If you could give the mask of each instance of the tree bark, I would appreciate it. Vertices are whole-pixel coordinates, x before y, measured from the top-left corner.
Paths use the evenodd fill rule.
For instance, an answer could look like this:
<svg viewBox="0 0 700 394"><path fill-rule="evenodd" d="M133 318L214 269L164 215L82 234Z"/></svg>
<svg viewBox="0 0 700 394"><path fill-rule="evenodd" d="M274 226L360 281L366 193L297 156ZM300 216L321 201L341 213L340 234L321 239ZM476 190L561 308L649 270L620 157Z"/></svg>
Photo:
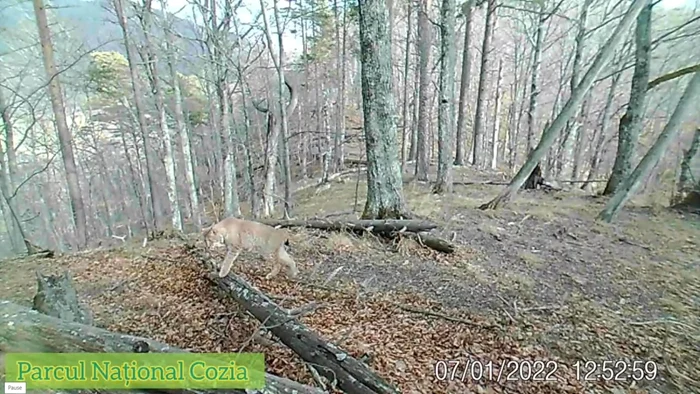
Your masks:
<svg viewBox="0 0 700 394"><path fill-rule="evenodd" d="M342 170L344 165L344 146L343 142L345 137L345 63L346 49L345 45L346 41L346 18L347 10L345 1L343 5L343 20L342 18L343 31L342 38L340 32L340 22L338 0L333 0L334 4L334 8L336 41L336 57L337 71L340 75L339 80L337 118L336 130L334 142L333 157L333 167L336 172Z"/></svg>
<svg viewBox="0 0 700 394"><path fill-rule="evenodd" d="M219 278L217 264L205 258L204 254L193 248L190 252L202 262L210 273L208 278L228 295L239 303L258 320L265 323L272 334L301 357L305 361L319 367L317 372L331 381L335 381L342 391L349 394L398 394L398 391L364 364L351 356L341 348L324 340L317 334L310 330L296 319L290 316L288 312L277 305L265 295L234 274L230 274L223 278ZM366 10L364 2L369 0L360 0L360 6Z"/></svg>
<svg viewBox="0 0 700 394"><path fill-rule="evenodd" d="M278 2L274 1L273 4L274 15L278 39L279 53L277 67L279 103L279 108L280 114L279 118L281 131L282 163L284 171L284 218L288 218L292 214L291 177L291 169L289 164L288 121L288 117L292 115L294 107L286 107L284 103L284 97L285 83L284 71L285 63L283 41L283 27L280 19Z"/></svg>
<svg viewBox="0 0 700 394"><path fill-rule="evenodd" d="M700 149L700 126L695 131L690 144L684 155L680 165L680 171L677 189L677 200L684 200L687 196L695 187L693 183L693 176L691 166L693 160Z"/></svg>
<svg viewBox="0 0 700 394"><path fill-rule="evenodd" d="M632 24L648 1L649 0L635 0L630 7L613 33L600 50L589 69L558 115L551 124L545 129L538 145L530 154L528 159L507 187L497 196L492 200L480 206L479 209L494 209L508 202L517 192L558 137L568 120L574 113L583 100L585 95L594 82L603 66L608 63L614 53L615 47L619 44L627 30Z"/></svg>
<svg viewBox="0 0 700 394"><path fill-rule="evenodd" d="M496 170L498 162L498 153L500 133L501 92L502 74L502 60L499 60L496 87L496 92L494 108L494 122L492 140L491 169Z"/></svg>
<svg viewBox="0 0 700 394"><path fill-rule="evenodd" d="M646 94L648 85L651 55L651 23L653 3L648 0L638 17L635 32L635 64L631 87L630 97L626 112L620 120L619 124L617 152L611 175L603 193L605 195L611 195L630 173L632 162L636 149L642 125L645 110Z"/></svg>
<svg viewBox="0 0 700 394"><path fill-rule="evenodd" d="M45 7L42 0L33 0L34 12L36 17L46 76L48 82L49 94L53 112L60 145L72 212L72 220L76 230L76 240L78 249L86 248L87 244L87 221L73 148L72 135L67 123L60 80L54 59L54 52Z"/></svg>
<svg viewBox="0 0 700 394"><path fill-rule="evenodd" d="M640 162L631 174L620 183L614 194L608 202L605 208L599 214L598 218L610 223L616 216L625 203L631 198L639 187L642 181L651 171L657 164L659 160L678 133L684 120L692 109L696 108L694 101L700 93L700 72L696 72L688 84L674 111L657 140Z"/></svg>
<svg viewBox="0 0 700 394"><path fill-rule="evenodd" d="M456 7L455 0L443 0L441 8L441 22L440 26L441 36L441 63L439 85L440 100L438 106L438 160L437 179L433 193L451 193L453 189L453 171L452 167L453 159L453 154L455 97L454 85L456 54L455 43L456 39L455 30L455 15Z"/></svg>
<svg viewBox="0 0 700 394"><path fill-rule="evenodd" d="M433 34L429 16L432 0L419 1L418 24L419 84L418 93L418 124L416 128L417 133L416 154L415 175L417 180L422 181L428 181L429 164L429 152L431 148L428 141L429 119L429 108L430 104L429 100L430 76L430 59ZM391 68L387 71L391 74Z"/></svg>
<svg viewBox="0 0 700 394"><path fill-rule="evenodd" d="M410 50L411 36L413 28L413 19L412 11L414 7L413 1L406 2L407 24L405 47L405 54L403 76L404 81L403 92L402 117L401 156L400 154L401 164L401 172L403 173L406 161L406 143L409 121L408 122L409 96L408 90L409 86L409 76L411 52Z"/></svg>
<svg viewBox="0 0 700 394"><path fill-rule="evenodd" d="M459 100L457 114L456 139L455 160L454 164L460 166L464 165L465 161L464 155L465 149L466 124L467 115L466 111L471 75L471 59L470 55L471 35L471 26L473 19L473 8L475 0L466 0L462 6L462 11L465 20L464 43L462 54L462 63L459 94Z"/></svg>
<svg viewBox="0 0 700 394"><path fill-rule="evenodd" d="M189 353L185 350L147 338L118 333L49 316L7 301L0 301L0 324L3 328L0 332L0 351L5 352L29 352L74 353L92 352L103 353L132 353L138 347L147 347L150 352L163 353ZM280 377L267 373L266 378L267 386L261 390L167 390L168 393L189 394L203 393L212 394L248 394L252 393L265 394L290 394L294 393L321 394L320 390Z"/></svg>
<svg viewBox="0 0 700 394"><path fill-rule="evenodd" d="M480 169L483 165L483 153L485 121L484 117L487 86L489 82L488 77L488 73L490 65L490 55L496 19L497 5L496 0L487 0L487 8L484 37L482 42L481 61L481 67L480 71L473 130L473 138L472 151L473 165Z"/></svg>
<svg viewBox="0 0 700 394"><path fill-rule="evenodd" d="M361 72L365 140L368 166L367 175L367 197L362 218L367 219L396 219L407 216L402 189L403 185L398 153L396 125L396 112L393 91L392 69L390 53L390 44L387 19L387 10L384 2L377 0L359 0L360 32Z"/></svg>
<svg viewBox="0 0 700 394"><path fill-rule="evenodd" d="M418 130L419 124L418 120L419 114L419 102L420 80L420 73L417 66L414 72L413 80L414 92L412 98L412 102L411 115L412 119L411 126L411 142L409 152L409 161L417 161ZM415 64L419 65L419 41L416 40L416 56Z"/></svg>

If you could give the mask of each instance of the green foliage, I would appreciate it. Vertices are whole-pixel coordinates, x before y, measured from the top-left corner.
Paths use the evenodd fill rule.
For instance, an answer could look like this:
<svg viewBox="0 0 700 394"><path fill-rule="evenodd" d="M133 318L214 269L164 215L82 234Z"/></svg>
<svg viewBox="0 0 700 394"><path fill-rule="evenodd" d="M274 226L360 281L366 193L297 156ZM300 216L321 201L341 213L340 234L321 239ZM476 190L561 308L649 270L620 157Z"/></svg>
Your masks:
<svg viewBox="0 0 700 394"><path fill-rule="evenodd" d="M333 11L329 6L328 1L310 0L303 3L292 12L295 19L304 21L308 43L308 53L301 58L302 62L307 63L326 60L332 56L333 50L335 43L335 24Z"/></svg>
<svg viewBox="0 0 700 394"><path fill-rule="evenodd" d="M88 84L89 88L102 95L108 98L119 98L123 96L128 88L128 61L123 55L117 52L110 51L108 52L94 52L90 54L91 58L88 68Z"/></svg>
<svg viewBox="0 0 700 394"><path fill-rule="evenodd" d="M197 75L185 75L178 73L180 84L181 95L186 104L188 120L191 125L195 126L207 123L208 118L208 114L206 110L207 106L207 101L205 92L203 82Z"/></svg>
<svg viewBox="0 0 700 394"><path fill-rule="evenodd" d="M198 76L194 75L184 75L178 72L178 77L180 80L180 84L181 92L184 98L199 98L204 99L205 95L204 86L202 80Z"/></svg>

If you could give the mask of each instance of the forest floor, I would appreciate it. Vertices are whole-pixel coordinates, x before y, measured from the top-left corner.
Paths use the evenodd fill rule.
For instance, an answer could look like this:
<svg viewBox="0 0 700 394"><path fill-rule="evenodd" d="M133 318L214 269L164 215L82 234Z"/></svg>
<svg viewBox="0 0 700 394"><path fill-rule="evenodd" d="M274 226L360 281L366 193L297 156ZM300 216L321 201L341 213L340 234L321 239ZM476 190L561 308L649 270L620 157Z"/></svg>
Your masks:
<svg viewBox="0 0 700 394"><path fill-rule="evenodd" d="M629 204L612 225L594 220L606 201L577 191L549 192L521 192L507 208L491 212L473 209L495 195L503 186L481 185L457 186L453 195L439 197L429 193L428 185L412 182L404 190L411 211L441 224L435 231L459 246L453 255L436 254L407 239L392 243L367 236L292 229L291 251L304 277L299 281L289 281L282 275L268 282L264 278L271 268L242 253L233 270L288 309L314 301L324 305L301 322L365 361L405 393L700 393L700 219L660 208ZM313 385L314 380L302 361L283 345L266 346L252 339L260 324L240 310L236 302L217 293L200 265L179 239L162 239L146 243L135 240L116 248L90 251L48 259L29 259L0 263L0 290L5 298L29 306L35 287L34 269L49 273L71 270L78 290L95 314L97 324L111 330L146 336L198 352L265 351L269 371ZM352 210L357 186L352 176L344 183L335 183L327 190L306 189L295 196L297 217L356 218ZM609 361L615 376L596 379L583 362L577 374L576 361ZM496 381L502 361L544 360L530 371L510 374L511 367ZM452 362L445 381L435 378L437 361L460 360L456 372ZM485 364L482 377L477 381L479 369L464 373L468 356ZM643 379L616 380L633 373L631 362L638 360L636 367L647 368ZM478 176L460 168L455 180L479 180ZM363 209L365 186L360 181L357 210ZM630 361L625 374L614 361ZM493 362L493 377L486 364Z"/></svg>

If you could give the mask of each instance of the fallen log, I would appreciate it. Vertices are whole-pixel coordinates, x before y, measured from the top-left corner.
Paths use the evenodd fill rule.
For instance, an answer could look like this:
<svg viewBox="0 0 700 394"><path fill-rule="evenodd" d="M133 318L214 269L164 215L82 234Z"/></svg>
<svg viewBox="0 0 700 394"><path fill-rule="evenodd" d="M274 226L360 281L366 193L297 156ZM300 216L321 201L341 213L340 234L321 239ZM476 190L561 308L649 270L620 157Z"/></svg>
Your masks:
<svg viewBox="0 0 700 394"><path fill-rule="evenodd" d="M301 227L318 229L332 231L341 231L345 230L359 233L370 232L384 237L393 238L399 234L407 234L417 240L420 239L419 243L424 246L445 253L450 253L454 252L454 245L436 236L428 234L427 231L434 229L437 225L428 221L416 220L358 220L332 221L320 219L311 219L309 220L264 220L260 222L275 227ZM420 233L420 238L415 235Z"/></svg>
<svg viewBox="0 0 700 394"><path fill-rule="evenodd" d="M425 232L422 232L414 234L409 234L409 236L416 240L420 244L440 252L449 254L454 252L455 248L453 244L443 239Z"/></svg>
<svg viewBox="0 0 700 394"><path fill-rule="evenodd" d="M147 338L112 332L99 328L52 317L7 301L0 301L0 352L28 352L73 353L90 352L94 353L111 352L131 353L147 351L161 353L186 353L186 350ZM200 393L223 394L229 393L242 394L250 393L265 394L299 393L320 394L324 391L267 373L266 378L266 388L258 390L242 389L228 390L152 390L163 392L183 394Z"/></svg>
<svg viewBox="0 0 700 394"><path fill-rule="evenodd" d="M438 227L436 224L427 221L413 220L350 220L338 221L320 220L317 219L313 220L262 220L259 222L275 227L282 227L286 228L293 227L300 227L336 231L370 232L384 235L388 233L401 232L422 232L429 231Z"/></svg>
<svg viewBox="0 0 700 394"><path fill-rule="evenodd" d="M218 277L218 268L216 263L207 258L206 254L190 245L188 251L204 265L209 273L208 278L229 296L237 301L283 343L316 369L323 376L347 394L398 394L399 391L374 372L366 365L353 357L346 351L333 344L326 341L305 326L261 292L233 273L223 278Z"/></svg>

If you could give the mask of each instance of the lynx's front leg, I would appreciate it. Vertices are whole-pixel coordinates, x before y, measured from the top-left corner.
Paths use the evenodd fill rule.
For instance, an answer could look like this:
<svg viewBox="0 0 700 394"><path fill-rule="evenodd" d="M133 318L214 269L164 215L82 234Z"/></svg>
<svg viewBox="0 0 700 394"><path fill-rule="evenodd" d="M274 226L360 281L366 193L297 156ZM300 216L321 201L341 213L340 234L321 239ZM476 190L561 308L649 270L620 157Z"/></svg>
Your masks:
<svg viewBox="0 0 700 394"><path fill-rule="evenodd" d="M285 250L284 245L282 245L277 249L274 260L275 263L273 271L269 276L273 277L277 275L281 269L283 265L287 267L287 273L288 277L292 278L296 278L299 272L294 261Z"/></svg>
<svg viewBox="0 0 700 394"><path fill-rule="evenodd" d="M241 250L237 250L234 255L232 250L228 247L227 253L220 269L219 276L220 278L226 277L229 273L231 269L232 265L239 255Z"/></svg>

